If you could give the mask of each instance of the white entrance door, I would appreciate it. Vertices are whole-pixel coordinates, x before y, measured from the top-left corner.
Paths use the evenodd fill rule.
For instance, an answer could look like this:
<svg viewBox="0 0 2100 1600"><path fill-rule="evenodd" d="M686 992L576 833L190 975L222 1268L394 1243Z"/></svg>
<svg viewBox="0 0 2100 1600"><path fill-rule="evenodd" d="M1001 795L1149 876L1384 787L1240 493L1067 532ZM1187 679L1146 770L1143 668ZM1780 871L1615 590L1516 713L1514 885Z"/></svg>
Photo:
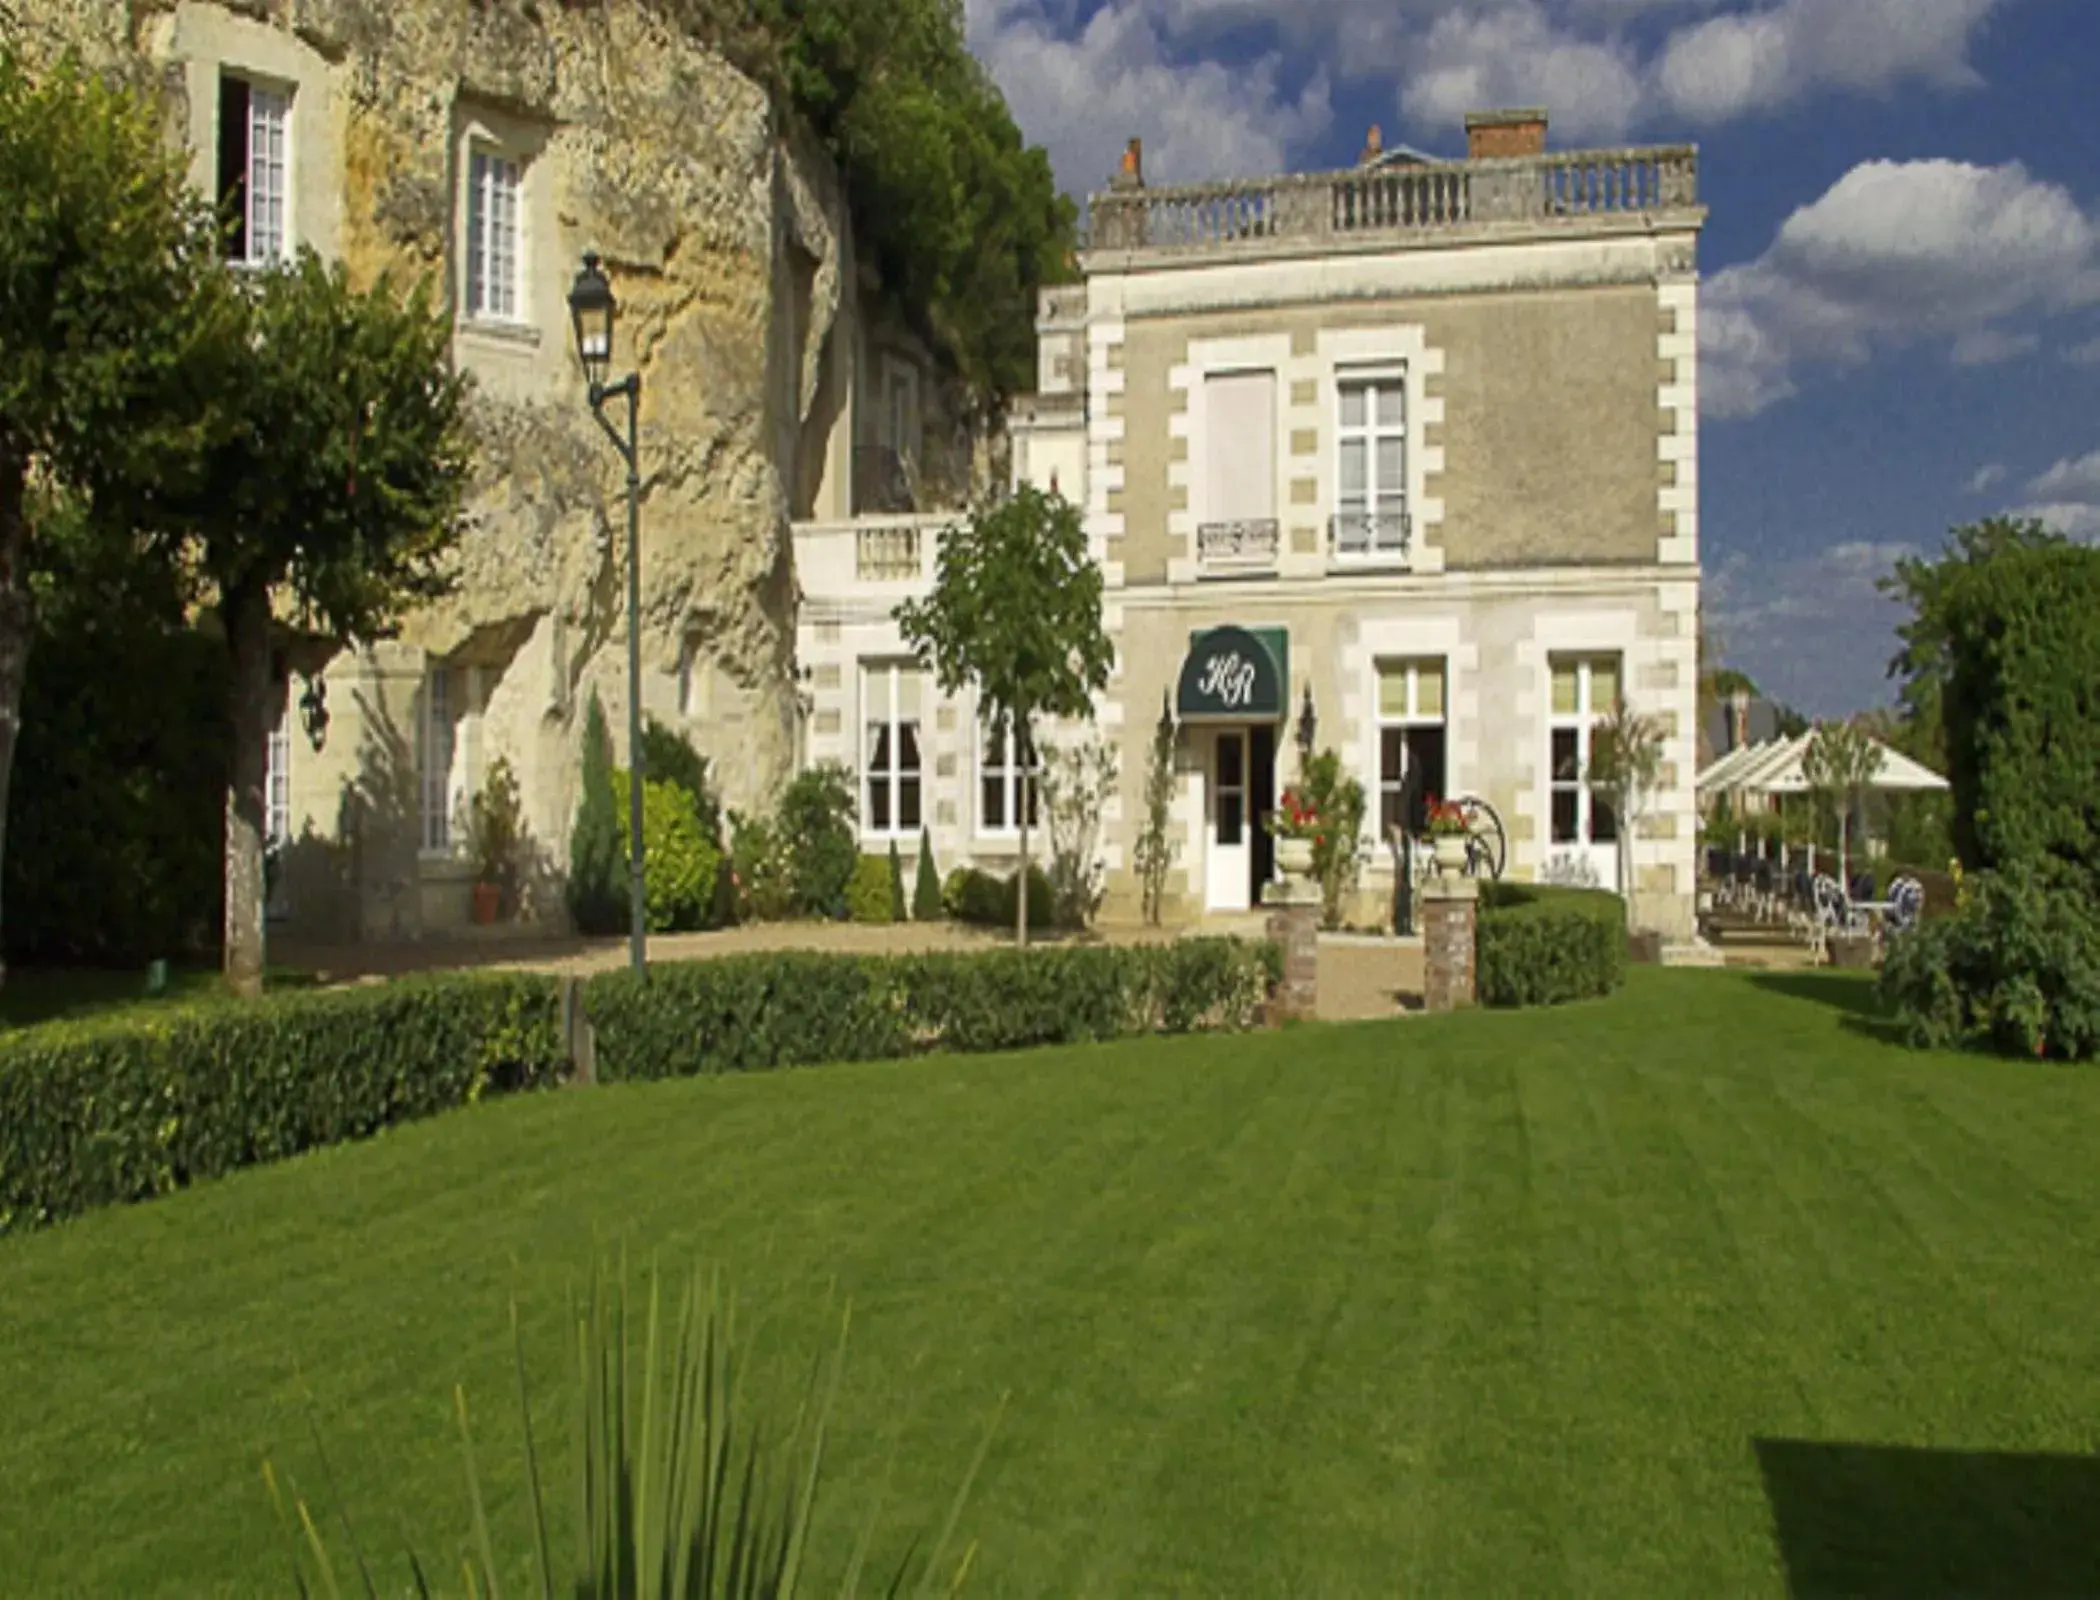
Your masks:
<svg viewBox="0 0 2100 1600"><path fill-rule="evenodd" d="M1245 911L1251 908L1251 822L1248 803L1248 734L1244 728L1218 730L1214 737L1207 823L1207 909L1220 912Z"/></svg>

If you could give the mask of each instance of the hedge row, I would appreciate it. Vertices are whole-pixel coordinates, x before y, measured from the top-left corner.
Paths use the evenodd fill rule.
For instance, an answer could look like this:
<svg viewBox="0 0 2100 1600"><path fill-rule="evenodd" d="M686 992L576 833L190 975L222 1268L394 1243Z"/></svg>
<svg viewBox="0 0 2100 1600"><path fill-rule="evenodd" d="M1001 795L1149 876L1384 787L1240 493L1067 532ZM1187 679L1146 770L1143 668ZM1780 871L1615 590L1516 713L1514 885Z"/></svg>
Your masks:
<svg viewBox="0 0 2100 1600"><path fill-rule="evenodd" d="M1625 902L1607 891L1505 882L1483 883L1476 942L1477 997L1484 1006L1507 1007L1551 1005L1608 995L1623 983L1627 954Z"/></svg>
<svg viewBox="0 0 2100 1600"><path fill-rule="evenodd" d="M448 975L29 1029L0 1037L0 1234L51 1223L101 1205L146 1199L234 1170L352 1139L476 1100L487 1091L541 1088L567 1076L558 980L543 975ZM785 952L661 966L640 981L626 971L596 976L583 987L602 1080L645 1079L895 1057L936 1049L984 1051L1103 1039L1136 1032L1247 1028L1258 1021L1281 964L1273 947L1212 938L1146 948L1094 948L891 958Z"/></svg>

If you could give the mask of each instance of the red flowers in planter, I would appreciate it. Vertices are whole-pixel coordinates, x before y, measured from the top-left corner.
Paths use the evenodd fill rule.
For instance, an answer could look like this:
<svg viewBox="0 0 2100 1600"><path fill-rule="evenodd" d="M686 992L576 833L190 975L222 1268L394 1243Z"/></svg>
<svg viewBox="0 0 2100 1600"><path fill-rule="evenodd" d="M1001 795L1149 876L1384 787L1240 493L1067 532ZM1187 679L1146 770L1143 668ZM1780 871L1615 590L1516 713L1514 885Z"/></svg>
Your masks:
<svg viewBox="0 0 2100 1600"><path fill-rule="evenodd" d="M1313 800L1296 784L1285 788L1279 800L1279 807L1268 819L1270 831L1277 838L1304 838L1313 840L1316 846L1325 844L1325 821Z"/></svg>
<svg viewBox="0 0 2100 1600"><path fill-rule="evenodd" d="M1458 803L1430 796L1426 804L1425 833L1431 837L1451 837L1468 835L1471 830L1463 809Z"/></svg>

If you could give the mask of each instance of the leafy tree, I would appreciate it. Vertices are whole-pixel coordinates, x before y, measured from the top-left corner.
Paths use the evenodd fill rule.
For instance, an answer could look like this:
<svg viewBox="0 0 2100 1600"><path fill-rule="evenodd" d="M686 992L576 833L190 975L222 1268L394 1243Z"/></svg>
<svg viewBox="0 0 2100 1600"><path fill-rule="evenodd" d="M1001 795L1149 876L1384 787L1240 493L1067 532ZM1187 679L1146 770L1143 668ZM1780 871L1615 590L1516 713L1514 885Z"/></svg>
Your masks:
<svg viewBox="0 0 2100 1600"><path fill-rule="evenodd" d="M273 613L283 608L302 634L335 643L384 637L407 607L445 594L470 462L464 410L467 381L451 369L449 316L434 308L428 280L404 294L385 276L368 292L353 291L342 264L327 266L309 249L291 264L239 279L237 358L225 361L211 403L225 425L205 450L193 494L160 496L146 510L155 526L185 540L213 591L232 659L232 760L227 807L225 972L236 993L259 993L263 966L263 847L268 730L272 716Z"/></svg>
<svg viewBox="0 0 2100 1600"><path fill-rule="evenodd" d="M1659 720L1637 712L1622 698L1594 730L1590 773L1594 784L1608 795L1615 816L1618 865L1629 927L1635 926L1635 882L1631 842L1647 802L1660 782L1664 737Z"/></svg>
<svg viewBox="0 0 2100 1600"><path fill-rule="evenodd" d="M935 864L929 829L922 829L911 907L912 920L920 922L939 922L945 915L941 891L941 881Z"/></svg>
<svg viewBox="0 0 2100 1600"><path fill-rule="evenodd" d="M1032 386L1036 359L1034 321L1038 288L1073 278L1078 209L1058 189L1045 152L1025 143L999 90L966 45L961 6L950 0L748 0L731 7L714 0L677 0L677 12L690 30L720 47L810 124L842 167L861 250L910 321L943 353L982 401Z"/></svg>
<svg viewBox="0 0 2100 1600"><path fill-rule="evenodd" d="M569 843L570 859L565 895L572 920L579 932L592 936L610 935L626 928L630 914L629 890L623 881L623 823L614 789L610 732L600 699L593 689L586 712L581 759L581 790Z"/></svg>
<svg viewBox="0 0 2100 1600"><path fill-rule="evenodd" d="M1332 930L1341 926L1344 901L1358 886L1362 861L1362 835L1367 813L1367 798L1362 782L1349 773L1338 752L1330 748L1302 760L1299 794L1318 821L1312 840L1312 878L1321 886L1323 926Z"/></svg>
<svg viewBox="0 0 2100 1600"><path fill-rule="evenodd" d="M1149 749L1144 797L1145 817L1134 851L1134 863L1140 880L1142 913L1147 924L1157 926L1161 923L1165 885L1176 855L1175 846L1168 833L1175 782L1176 730L1169 707L1165 703Z"/></svg>
<svg viewBox="0 0 2100 1600"><path fill-rule="evenodd" d="M835 920L845 916L847 891L859 858L854 826L854 784L850 772L835 762L824 762L799 773L784 790L770 842L786 865L788 908L798 916Z"/></svg>
<svg viewBox="0 0 2100 1600"><path fill-rule="evenodd" d="M990 726L1030 733L1038 716L1091 721L1094 694L1106 686L1114 651L1102 628L1103 575L1091 559L1080 514L1069 502L1024 483L1008 498L981 502L966 522L942 535L935 588L930 598L900 604L895 614L904 639L933 669L943 692L952 696L973 685ZM1027 944L1029 830L1026 808L1020 808L1020 869L1016 919L1017 943Z"/></svg>
<svg viewBox="0 0 2100 1600"><path fill-rule="evenodd" d="M1865 730L1853 722L1818 723L1803 757L1803 775L1812 790L1828 799L1837 816L1840 881L1849 887L1849 819L1862 794L1881 766L1881 748Z"/></svg>
<svg viewBox="0 0 2100 1600"><path fill-rule="evenodd" d="M1948 761L1942 706L1952 665L1949 614L1957 589L1974 573L2007 552L2062 547L2070 541L2037 519L1997 517L1951 529L1938 558L1915 556L1901 558L1879 586L1883 593L1908 605L1912 616L1896 630L1903 646L1889 664L1889 675L1899 681L1899 701L1907 722L1906 752L1938 768Z"/></svg>
<svg viewBox="0 0 2100 1600"><path fill-rule="evenodd" d="M31 575L48 563L42 548L52 493L85 495L96 510L75 525L88 538L122 537L125 504L179 484L211 422L190 387L213 351L226 349L225 297L213 259L211 212L187 185L179 154L164 146L152 103L67 61L34 77L10 46L0 43L0 191L10 198L0 209L0 577L0 849L36 618Z"/></svg>

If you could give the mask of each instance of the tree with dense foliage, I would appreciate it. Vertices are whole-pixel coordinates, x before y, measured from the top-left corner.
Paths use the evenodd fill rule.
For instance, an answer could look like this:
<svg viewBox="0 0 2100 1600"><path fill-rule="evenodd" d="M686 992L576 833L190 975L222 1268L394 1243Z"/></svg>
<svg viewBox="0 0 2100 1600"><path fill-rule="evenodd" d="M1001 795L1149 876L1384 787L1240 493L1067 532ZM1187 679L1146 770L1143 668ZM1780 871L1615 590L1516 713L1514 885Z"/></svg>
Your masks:
<svg viewBox="0 0 2100 1600"><path fill-rule="evenodd" d="M212 350L225 350L224 301L213 260L211 211L187 186L180 155L164 146L154 105L70 61L33 76L11 47L0 45L0 190L10 201L0 208L0 576L0 850L36 618L32 586L49 511L63 495L83 496L94 509L75 525L85 536L127 538L123 506L177 483L211 422L190 388Z"/></svg>
<svg viewBox="0 0 2100 1600"><path fill-rule="evenodd" d="M344 268L305 250L291 264L239 278L237 359L224 362L210 402L224 424L202 454L202 473L189 494L159 496L146 511L155 526L184 540L215 596L232 661L231 716L233 758L227 797L225 974L235 993L259 993L263 971L264 833L268 734L274 712L275 613L282 608L301 635L333 644L384 638L407 607L444 595L471 461L464 409L468 381L451 367L449 316L435 305L429 280L405 291L385 276L367 292L352 289Z"/></svg>
<svg viewBox="0 0 2100 1600"><path fill-rule="evenodd" d="M1024 141L997 86L966 46L961 5L951 0L763 0L674 0L674 10L693 32L720 48L811 125L842 168L860 248L909 320L950 362L979 400L989 402L1033 385L1036 359L1034 327L1038 289L1074 277L1077 207L1059 192L1045 151Z"/></svg>
<svg viewBox="0 0 2100 1600"><path fill-rule="evenodd" d="M1060 496L1023 483L1010 497L980 502L964 524L947 529L941 537L935 587L928 599L901 603L895 615L905 641L934 672L942 691L951 696L973 687L992 737L1031 735L1038 717L1092 721L1094 694L1105 688L1115 655L1102 626L1103 576L1091 557L1079 511ZM1016 916L1017 943L1027 944L1029 832L1027 807L1019 809L1020 874Z"/></svg>
<svg viewBox="0 0 2100 1600"><path fill-rule="evenodd" d="M1831 807L1837 822L1839 877L1849 892L1849 824L1861 797L1881 766L1882 750L1866 730L1855 721L1817 723L1802 758L1803 777L1811 789Z"/></svg>
<svg viewBox="0 0 2100 1600"><path fill-rule="evenodd" d="M1619 879L1629 927L1637 926L1633 840L1646 805L1660 783L1664 746L1663 725L1655 718L1636 711L1628 701L1621 699L1595 729L1590 774L1595 785L1608 795L1614 817Z"/></svg>

